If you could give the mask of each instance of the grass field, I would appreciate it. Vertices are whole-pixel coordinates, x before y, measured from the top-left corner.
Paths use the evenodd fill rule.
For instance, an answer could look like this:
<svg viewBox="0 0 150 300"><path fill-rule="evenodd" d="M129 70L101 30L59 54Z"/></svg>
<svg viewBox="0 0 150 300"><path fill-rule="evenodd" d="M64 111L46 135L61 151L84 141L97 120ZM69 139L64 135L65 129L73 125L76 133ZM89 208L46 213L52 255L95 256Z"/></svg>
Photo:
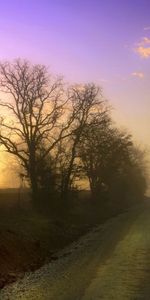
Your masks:
<svg viewBox="0 0 150 300"><path fill-rule="evenodd" d="M38 211L32 208L31 201L29 193L22 193L18 190L9 189L0 191L0 272L0 288L11 282L15 281L18 277L22 277L26 271L32 271L38 268L46 262L57 259L55 253L73 241L77 240L80 236L89 231L91 227L104 222L105 220L118 213L118 211L101 208L101 205L96 205L91 200L88 192L81 192L78 198L71 201L71 206L61 204L61 206L55 203L49 207L49 209L45 211L39 209ZM44 206L44 198L43 200L43 208Z"/></svg>
<svg viewBox="0 0 150 300"><path fill-rule="evenodd" d="M82 193L77 205L71 210L64 209L64 210L57 211L52 208L47 215L32 209L29 195L24 193L20 194L19 190L8 189L0 191L0 269L0 286L1 288L7 284L14 281L19 277L23 276L24 272L37 269L39 267L43 264L53 259L56 259L55 252L70 243L89 230L93 226L99 222L103 222L106 217L95 210L94 206L89 201L85 204L85 198L89 198Z"/></svg>

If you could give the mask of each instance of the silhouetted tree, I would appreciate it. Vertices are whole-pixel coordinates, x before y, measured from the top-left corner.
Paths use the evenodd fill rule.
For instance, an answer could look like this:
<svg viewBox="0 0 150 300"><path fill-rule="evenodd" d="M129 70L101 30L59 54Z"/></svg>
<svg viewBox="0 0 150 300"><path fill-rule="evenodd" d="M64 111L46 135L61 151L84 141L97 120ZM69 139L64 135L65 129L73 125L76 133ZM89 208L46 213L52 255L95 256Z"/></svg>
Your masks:
<svg viewBox="0 0 150 300"><path fill-rule="evenodd" d="M36 198L38 188L37 171L41 163L49 154L54 148L58 141L68 136L68 129L74 118L72 112L64 120L62 116L64 115L65 105L67 103L68 99L63 90L62 80L57 78L56 79L49 75L45 66L37 65L31 65L30 62L17 60L12 64L8 62L0 64L0 90L4 100L0 102L1 113L3 108L3 114L0 118L0 143L5 146L6 151L18 157L21 163L30 179L33 196Z"/></svg>
<svg viewBox="0 0 150 300"><path fill-rule="evenodd" d="M74 179L79 171L79 168L77 160L78 156L78 146L82 138L82 134L86 126L90 126L92 124L97 124L103 121L104 117L106 118L107 110L108 112L108 107L106 106L106 102L102 94L102 90L98 87L93 84L89 84L82 86L72 86L69 92L70 96L71 105L70 109L74 112L75 117L73 122L70 128L71 134L67 140L65 140L65 146L64 141L60 142L58 150L60 155L59 159L60 167L60 172L62 180L61 181L61 194L67 199L68 192L71 188Z"/></svg>
<svg viewBox="0 0 150 300"><path fill-rule="evenodd" d="M126 194L130 194L136 193L137 189L140 193L140 195L144 193L145 189L145 180L143 172L143 167L140 166L139 162L136 158L134 149L135 149L132 141L132 137L125 132L123 132L113 127L110 122L106 122L101 124L98 126L87 126L84 131L80 146L80 155L84 168L85 173L89 180L91 190L94 197L98 198L106 196L112 198L116 196L117 198L121 197Z"/></svg>

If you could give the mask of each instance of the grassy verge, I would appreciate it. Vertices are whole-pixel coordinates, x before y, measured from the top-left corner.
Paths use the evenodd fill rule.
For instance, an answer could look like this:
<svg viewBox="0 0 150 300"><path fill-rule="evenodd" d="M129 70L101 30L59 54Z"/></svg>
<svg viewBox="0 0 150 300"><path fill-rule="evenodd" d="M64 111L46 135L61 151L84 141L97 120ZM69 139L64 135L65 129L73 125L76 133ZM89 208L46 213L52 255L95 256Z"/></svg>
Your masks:
<svg viewBox="0 0 150 300"><path fill-rule="evenodd" d="M20 206L17 194L13 193L6 193L0 194L0 288L3 288L7 284L14 281L18 278L23 276L26 271L32 271L38 268L44 264L56 258L55 253L73 241L78 239L83 234L90 230L91 227L103 222L115 213L107 209L107 214L105 209L102 209L94 204L85 197L79 199L69 207L64 205L58 208L56 207L52 207L47 214L41 212L37 212L31 208L28 201L22 201Z"/></svg>

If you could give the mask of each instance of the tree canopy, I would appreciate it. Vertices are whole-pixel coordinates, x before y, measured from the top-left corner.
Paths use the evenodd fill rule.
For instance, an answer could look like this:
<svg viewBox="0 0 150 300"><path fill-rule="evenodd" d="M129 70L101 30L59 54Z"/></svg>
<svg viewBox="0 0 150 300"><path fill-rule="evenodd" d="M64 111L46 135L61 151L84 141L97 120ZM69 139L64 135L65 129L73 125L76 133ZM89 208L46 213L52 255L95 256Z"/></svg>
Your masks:
<svg viewBox="0 0 150 300"><path fill-rule="evenodd" d="M17 60L12 63L8 62L0 63L0 89L1 95L0 106L1 110L0 119L0 143L4 146L6 151L18 158L19 162L23 169L24 174L29 180L33 196L35 200L39 189L44 188L48 191L58 190L63 197L67 198L68 192L72 189L75 178L83 176L88 178L93 197L97 195L101 196L105 194L108 198L115 191L127 191L131 194L144 193L146 187L146 183L144 175L144 165L141 164L140 152L134 145L132 136L127 133L120 130L114 126L110 112L110 107L105 99L101 88L93 84L65 86L62 79L51 75L45 66L39 65L33 65L27 61Z"/></svg>

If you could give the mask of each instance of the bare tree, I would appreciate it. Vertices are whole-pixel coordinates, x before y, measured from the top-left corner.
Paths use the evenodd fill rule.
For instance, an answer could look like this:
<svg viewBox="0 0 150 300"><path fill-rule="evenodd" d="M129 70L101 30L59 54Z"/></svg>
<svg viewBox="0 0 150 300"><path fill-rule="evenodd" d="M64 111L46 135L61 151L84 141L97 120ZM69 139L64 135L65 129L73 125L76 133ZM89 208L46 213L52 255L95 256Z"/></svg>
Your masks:
<svg viewBox="0 0 150 300"><path fill-rule="evenodd" d="M26 61L17 60L13 63L6 62L0 64L0 90L2 99L0 102L1 113L3 108L3 113L0 117L0 143L5 147L6 151L16 156L19 160L25 171L29 177L34 198L37 194L37 172L38 164L52 151L59 140L64 138L69 135L68 130L74 119L74 114L70 114L64 120L63 116L68 98L64 94L62 80L58 78L54 78L48 74L46 67L41 65L32 65Z"/></svg>
<svg viewBox="0 0 150 300"><path fill-rule="evenodd" d="M115 128L113 128L109 121L102 123L98 126L92 125L91 127L87 126L84 131L82 140L80 144L80 154L84 167L85 172L89 180L90 185L93 195L95 195L102 190L108 187L116 171L120 170L122 164L125 164L128 159L129 153L128 149L131 145L131 137L124 132L120 132Z"/></svg>
<svg viewBox="0 0 150 300"><path fill-rule="evenodd" d="M122 201L122 206L133 201L137 201L138 196L143 197L146 188L145 165L143 161L143 153L139 149L134 146L132 138L126 131L122 131L112 126L112 124L107 122L97 126L87 126L84 131L80 146L80 155L83 165L83 169L88 179L93 197L96 199L113 201L115 208L115 201ZM120 203L116 203L116 207L120 205Z"/></svg>
<svg viewBox="0 0 150 300"><path fill-rule="evenodd" d="M62 142L60 148L62 175L62 195L67 199L68 192L72 184L75 177L75 172L78 172L78 164L76 164L76 160L78 156L78 147L79 143L82 138L82 134L84 130L87 125L95 124L95 125L101 122L106 118L108 107L102 93L101 89L93 84L87 84L83 86L75 86L71 87L70 91L71 109L74 113L74 121L71 126L70 131L71 129L71 134L68 139L67 144L65 147L65 154L62 158L63 143Z"/></svg>

